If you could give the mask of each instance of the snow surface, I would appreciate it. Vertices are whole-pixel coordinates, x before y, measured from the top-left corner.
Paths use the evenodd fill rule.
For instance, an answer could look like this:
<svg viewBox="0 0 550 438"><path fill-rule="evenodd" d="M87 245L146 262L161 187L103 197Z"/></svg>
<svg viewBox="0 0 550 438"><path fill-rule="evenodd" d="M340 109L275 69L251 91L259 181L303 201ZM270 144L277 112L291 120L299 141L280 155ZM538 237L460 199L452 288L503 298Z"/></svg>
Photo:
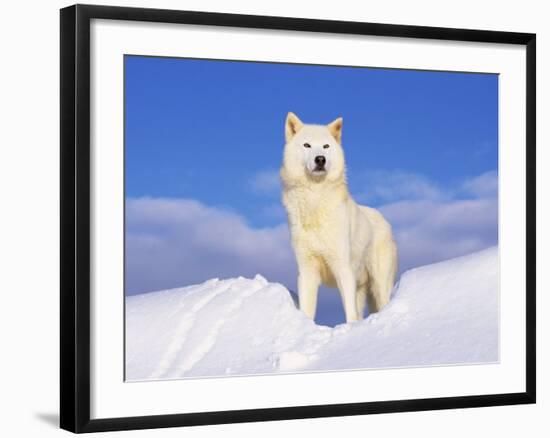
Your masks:
<svg viewBox="0 0 550 438"><path fill-rule="evenodd" d="M482 363L498 361L499 328L498 273L498 249L494 247L474 254L407 271L403 274L390 302L381 312L369 316L361 322L339 325L333 328L317 325L297 309L287 289L279 283L270 283L258 274L254 279L238 278L223 280L213 279L199 285L126 297L126 380L170 379L188 377L277 373L285 372Z"/></svg>

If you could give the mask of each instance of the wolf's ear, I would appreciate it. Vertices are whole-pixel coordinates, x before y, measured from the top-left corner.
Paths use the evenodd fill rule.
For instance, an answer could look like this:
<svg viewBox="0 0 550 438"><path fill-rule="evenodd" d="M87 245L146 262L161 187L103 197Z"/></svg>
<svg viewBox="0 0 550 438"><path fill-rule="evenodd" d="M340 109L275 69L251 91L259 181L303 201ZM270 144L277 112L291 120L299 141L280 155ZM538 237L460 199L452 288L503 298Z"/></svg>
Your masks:
<svg viewBox="0 0 550 438"><path fill-rule="evenodd" d="M341 143L342 129L343 125L343 121L342 117L339 117L332 122L327 125L328 128L330 132L337 141L339 143Z"/></svg>
<svg viewBox="0 0 550 438"><path fill-rule="evenodd" d="M293 113L289 112L286 119L285 130L286 142L290 141L298 131L302 128L303 124L301 120Z"/></svg>

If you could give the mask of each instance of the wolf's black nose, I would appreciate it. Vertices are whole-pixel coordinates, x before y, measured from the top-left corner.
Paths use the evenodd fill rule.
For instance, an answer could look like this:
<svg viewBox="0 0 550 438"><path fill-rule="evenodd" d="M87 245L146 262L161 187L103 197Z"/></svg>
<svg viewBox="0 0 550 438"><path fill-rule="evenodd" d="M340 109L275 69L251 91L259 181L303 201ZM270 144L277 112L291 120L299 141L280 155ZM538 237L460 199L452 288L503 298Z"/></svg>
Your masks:
<svg viewBox="0 0 550 438"><path fill-rule="evenodd" d="M316 156L314 162L315 160L315 164L319 167L324 167L326 163L326 158L323 156Z"/></svg>

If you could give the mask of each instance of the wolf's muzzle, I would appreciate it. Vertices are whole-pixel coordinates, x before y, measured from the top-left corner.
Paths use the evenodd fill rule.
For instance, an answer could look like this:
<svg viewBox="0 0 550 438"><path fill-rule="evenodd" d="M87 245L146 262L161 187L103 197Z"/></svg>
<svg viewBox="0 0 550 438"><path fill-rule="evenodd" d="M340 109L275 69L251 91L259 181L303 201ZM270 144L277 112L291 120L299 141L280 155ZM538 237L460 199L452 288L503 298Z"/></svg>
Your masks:
<svg viewBox="0 0 550 438"><path fill-rule="evenodd" d="M314 160L316 166L315 170L319 171L325 169L326 162L326 158L323 156L316 156Z"/></svg>

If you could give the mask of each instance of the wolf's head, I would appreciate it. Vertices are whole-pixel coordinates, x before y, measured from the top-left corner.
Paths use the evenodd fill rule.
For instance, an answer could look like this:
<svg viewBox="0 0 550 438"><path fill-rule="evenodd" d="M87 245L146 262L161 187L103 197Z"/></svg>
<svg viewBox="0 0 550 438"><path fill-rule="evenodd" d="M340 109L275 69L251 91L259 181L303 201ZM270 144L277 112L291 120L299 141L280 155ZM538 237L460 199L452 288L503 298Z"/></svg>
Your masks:
<svg viewBox="0 0 550 438"><path fill-rule="evenodd" d="M283 164L281 174L283 181L296 183L309 181L313 182L336 181L345 177L345 167L344 154L341 145L342 128L343 122L342 118L338 118L327 125L304 124L294 113L289 112L286 119L285 130L286 141Z"/></svg>

